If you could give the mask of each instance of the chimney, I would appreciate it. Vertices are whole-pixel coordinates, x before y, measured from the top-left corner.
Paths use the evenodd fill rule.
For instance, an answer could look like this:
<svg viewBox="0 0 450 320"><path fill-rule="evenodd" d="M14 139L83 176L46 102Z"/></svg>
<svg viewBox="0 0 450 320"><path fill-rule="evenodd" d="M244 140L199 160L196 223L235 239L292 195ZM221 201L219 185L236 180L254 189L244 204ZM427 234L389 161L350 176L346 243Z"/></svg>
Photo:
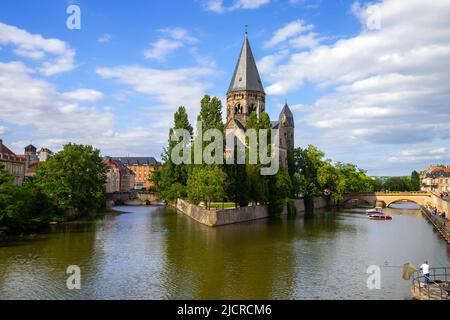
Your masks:
<svg viewBox="0 0 450 320"><path fill-rule="evenodd" d="M3 141L4 140L0 139L0 153L2 151L3 147Z"/></svg>

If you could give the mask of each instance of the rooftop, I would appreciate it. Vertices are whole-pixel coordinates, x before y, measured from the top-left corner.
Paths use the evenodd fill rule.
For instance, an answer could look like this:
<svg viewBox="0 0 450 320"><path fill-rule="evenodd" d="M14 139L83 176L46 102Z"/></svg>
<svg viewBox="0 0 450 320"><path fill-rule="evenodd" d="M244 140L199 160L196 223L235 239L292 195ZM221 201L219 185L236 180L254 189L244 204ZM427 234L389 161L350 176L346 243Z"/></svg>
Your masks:
<svg viewBox="0 0 450 320"><path fill-rule="evenodd" d="M248 39L247 34L246 34L239 58L231 81L228 92L239 91L256 91L264 93L264 89L261 80L252 52Z"/></svg>
<svg viewBox="0 0 450 320"><path fill-rule="evenodd" d="M158 164L157 160L153 157L112 157L113 160L118 160L124 164L124 165L131 166L137 166L152 165L156 165Z"/></svg>

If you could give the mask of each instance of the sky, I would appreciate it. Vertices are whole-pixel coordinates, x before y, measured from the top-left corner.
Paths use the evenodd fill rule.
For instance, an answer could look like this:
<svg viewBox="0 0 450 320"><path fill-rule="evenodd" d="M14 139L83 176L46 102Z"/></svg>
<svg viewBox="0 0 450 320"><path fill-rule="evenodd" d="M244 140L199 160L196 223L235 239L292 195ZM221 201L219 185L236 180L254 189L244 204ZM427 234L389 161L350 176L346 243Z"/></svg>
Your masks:
<svg viewBox="0 0 450 320"><path fill-rule="evenodd" d="M450 164L450 0L327 1L323 0L121 0L107 1L1 0L0 5L0 137L15 153L21 153L28 143L58 151L68 142L91 144L100 149L103 155L120 156L153 156L159 159L167 140L174 113L181 104L187 108L191 123L195 122L203 94L219 97L223 103L244 38L245 26L267 95L266 108L273 121L287 100L295 116L295 146L317 145L331 160L354 163L372 175L408 175L413 170L421 170L432 164ZM72 4L80 8L80 29L67 28L74 11L66 12Z"/></svg>

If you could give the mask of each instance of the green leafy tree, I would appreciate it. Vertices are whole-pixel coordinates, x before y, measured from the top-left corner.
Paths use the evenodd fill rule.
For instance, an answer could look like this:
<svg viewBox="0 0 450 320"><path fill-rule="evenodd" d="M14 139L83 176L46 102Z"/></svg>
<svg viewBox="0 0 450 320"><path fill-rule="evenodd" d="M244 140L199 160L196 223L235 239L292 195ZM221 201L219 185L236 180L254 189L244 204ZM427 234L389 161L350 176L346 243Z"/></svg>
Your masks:
<svg viewBox="0 0 450 320"><path fill-rule="evenodd" d="M411 191L420 191L421 184L420 181L420 177L418 172L414 170L415 171L412 171L410 179L411 183Z"/></svg>
<svg viewBox="0 0 450 320"><path fill-rule="evenodd" d="M191 166L188 174L187 189L187 193L189 201L196 204L203 200L206 207L209 208L212 201L223 201L226 195L225 190L227 176L225 172L225 165L219 164L209 164L204 163L200 164L195 164ZM222 106L221 102L218 98L205 95L201 101L201 109L198 118L198 124L201 124L201 129L204 134L209 129L218 129L222 134L221 138L223 143L224 135L224 126L222 120ZM207 142L197 140L204 138L197 133L194 142L201 146L201 152L203 153L205 149L213 141ZM221 148L219 156L223 157L225 149ZM200 152L198 149L194 151Z"/></svg>
<svg viewBox="0 0 450 320"><path fill-rule="evenodd" d="M237 155L237 151L238 147L235 144L234 155L234 160L233 164L228 164L225 166L227 175L227 178L225 184L225 188L228 199L235 203L235 207L241 206L247 206L249 202L249 191L250 185L249 180L246 169L246 165L237 163L238 156Z"/></svg>
<svg viewBox="0 0 450 320"><path fill-rule="evenodd" d="M225 195L224 185L226 177L226 175L222 169L218 166L213 166L209 167L205 166L195 166L189 175L187 188L188 190L188 198L191 203L198 204L202 201L204 202L206 208L209 208L212 201L221 201Z"/></svg>
<svg viewBox="0 0 450 320"><path fill-rule="evenodd" d="M13 186L13 176L7 172L2 164L0 164L0 233L2 229L7 232L12 233L33 230L45 226L55 213L55 209L46 196L40 189L36 187L33 183L27 182L19 186Z"/></svg>
<svg viewBox="0 0 450 320"><path fill-rule="evenodd" d="M286 205L287 199L289 199L291 195L292 186L291 184L291 180L288 173L284 171L280 170L278 173L268 178L270 180L269 189L269 210L271 214L278 214L282 212Z"/></svg>
<svg viewBox="0 0 450 320"><path fill-rule="evenodd" d="M105 201L105 188L107 167L103 164L100 155L100 151L91 146L68 143L63 150L53 156L46 162L40 166L36 174L35 184L58 208L66 212L71 211L77 214L86 214L93 213L104 207Z"/></svg>
<svg viewBox="0 0 450 320"><path fill-rule="evenodd" d="M324 162L323 158L325 154L313 145L308 145L307 148L297 148L292 151L290 155L290 160L289 162L292 167L291 171L298 174L297 179L302 182L303 185L297 186L297 190L301 190L305 205L305 211L309 214L313 212L314 208L314 198L323 194L317 176L318 171Z"/></svg>
<svg viewBox="0 0 450 320"><path fill-rule="evenodd" d="M255 203L266 204L269 200L269 185L270 177L264 176L261 175L261 169L263 166L260 162L259 153L260 143L261 145L260 136L260 130L267 129L266 144L268 148L267 155L271 155L271 145L270 136L271 124L269 115L263 111L258 119L256 112L252 112L249 117L247 124L247 128L256 130L257 137L256 146L256 150L254 150L258 155L256 164L250 164L248 160L248 153L247 156L247 174L249 181L250 190L249 195L251 200ZM252 151L248 137L246 143L248 148L248 152Z"/></svg>
<svg viewBox="0 0 450 320"><path fill-rule="evenodd" d="M387 179L386 180L383 186L385 190L390 191L409 191L408 180L410 179L406 179L401 177L391 177Z"/></svg>
<svg viewBox="0 0 450 320"><path fill-rule="evenodd" d="M337 202L341 201L344 197L345 189L346 185L344 176L340 173L338 169L332 165L330 161L326 161L319 168L317 172L317 176L318 182L325 195L330 195L333 201Z"/></svg>
<svg viewBox="0 0 450 320"><path fill-rule="evenodd" d="M193 134L193 128L189 122L187 113L185 107L180 106L174 116L174 126L169 131L168 146L162 155L163 164L160 170L153 173L150 178L152 182L154 182L160 198L173 203L178 198L187 196L186 190L189 168L189 164L175 164L171 158L173 149L177 144L181 142L182 138L180 137L178 141L172 141L171 138L175 130L184 129L188 131L191 138ZM188 150L190 146L190 141L184 141L183 150Z"/></svg>

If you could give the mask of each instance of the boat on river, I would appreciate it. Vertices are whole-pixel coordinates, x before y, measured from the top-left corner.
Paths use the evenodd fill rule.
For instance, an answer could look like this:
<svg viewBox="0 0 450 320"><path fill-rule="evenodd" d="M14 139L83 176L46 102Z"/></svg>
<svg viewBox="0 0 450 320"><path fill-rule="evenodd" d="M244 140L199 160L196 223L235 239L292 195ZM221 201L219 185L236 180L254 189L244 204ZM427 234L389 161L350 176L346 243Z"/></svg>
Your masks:
<svg viewBox="0 0 450 320"><path fill-rule="evenodd" d="M392 220L392 217L383 213L379 214L381 213L374 213L376 214L371 214L369 215L369 219L376 220Z"/></svg>
<svg viewBox="0 0 450 320"><path fill-rule="evenodd" d="M382 210L383 209L379 207L375 207L377 208L374 208L366 210L366 212L368 215L375 214L384 214Z"/></svg>

